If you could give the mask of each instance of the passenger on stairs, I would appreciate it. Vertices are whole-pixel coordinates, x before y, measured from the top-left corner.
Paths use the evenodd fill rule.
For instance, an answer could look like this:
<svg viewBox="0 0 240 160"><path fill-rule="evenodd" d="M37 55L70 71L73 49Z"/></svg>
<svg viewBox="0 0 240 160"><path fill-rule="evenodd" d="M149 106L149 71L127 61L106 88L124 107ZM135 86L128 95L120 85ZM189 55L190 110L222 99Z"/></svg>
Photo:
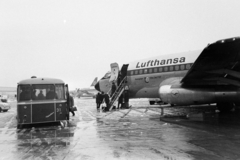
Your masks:
<svg viewBox="0 0 240 160"><path fill-rule="evenodd" d="M115 82L113 80L112 85L111 94L111 98L115 92L117 87L116 86Z"/></svg>
<svg viewBox="0 0 240 160"><path fill-rule="evenodd" d="M120 71L117 79L117 85L119 86L121 82L122 78L121 72Z"/></svg>

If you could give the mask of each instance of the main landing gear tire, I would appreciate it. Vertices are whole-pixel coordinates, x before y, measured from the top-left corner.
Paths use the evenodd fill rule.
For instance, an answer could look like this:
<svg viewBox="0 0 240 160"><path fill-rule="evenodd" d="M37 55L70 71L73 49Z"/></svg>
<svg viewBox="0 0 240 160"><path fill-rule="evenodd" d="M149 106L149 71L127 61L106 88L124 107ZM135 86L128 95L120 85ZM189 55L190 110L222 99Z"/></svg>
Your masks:
<svg viewBox="0 0 240 160"><path fill-rule="evenodd" d="M234 108L234 104L229 102L224 102L220 103L217 103L217 107L220 112L225 113L223 112L227 113L225 112L229 112Z"/></svg>
<svg viewBox="0 0 240 160"><path fill-rule="evenodd" d="M154 105L155 103L155 101L149 101L150 105Z"/></svg>

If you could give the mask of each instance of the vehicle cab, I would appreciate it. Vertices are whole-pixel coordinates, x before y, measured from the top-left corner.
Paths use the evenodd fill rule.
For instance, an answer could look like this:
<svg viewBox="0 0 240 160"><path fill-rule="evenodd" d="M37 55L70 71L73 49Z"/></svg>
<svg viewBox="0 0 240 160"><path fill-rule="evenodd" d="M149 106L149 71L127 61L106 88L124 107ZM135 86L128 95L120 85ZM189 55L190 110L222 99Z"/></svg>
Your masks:
<svg viewBox="0 0 240 160"><path fill-rule="evenodd" d="M49 78L37 78L33 77L33 78L20 81L17 87L17 117L18 125L25 124L45 123L52 122L59 122L63 120L68 120L69 118L68 95L69 97L68 89L68 85L63 81L59 79Z"/></svg>

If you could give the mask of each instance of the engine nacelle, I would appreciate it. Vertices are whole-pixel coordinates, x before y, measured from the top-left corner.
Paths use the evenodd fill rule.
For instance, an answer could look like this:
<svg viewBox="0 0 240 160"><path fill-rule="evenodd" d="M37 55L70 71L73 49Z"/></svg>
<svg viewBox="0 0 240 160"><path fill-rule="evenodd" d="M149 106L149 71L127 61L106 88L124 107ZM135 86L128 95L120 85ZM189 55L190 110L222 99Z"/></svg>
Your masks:
<svg viewBox="0 0 240 160"><path fill-rule="evenodd" d="M160 87L159 91L159 95L162 101L167 103L179 105L184 105L205 104L211 103L226 102L239 102L240 100L240 91L237 89L232 89L224 87L214 88L208 88L210 87L204 88L185 88L180 86L172 85L164 85Z"/></svg>

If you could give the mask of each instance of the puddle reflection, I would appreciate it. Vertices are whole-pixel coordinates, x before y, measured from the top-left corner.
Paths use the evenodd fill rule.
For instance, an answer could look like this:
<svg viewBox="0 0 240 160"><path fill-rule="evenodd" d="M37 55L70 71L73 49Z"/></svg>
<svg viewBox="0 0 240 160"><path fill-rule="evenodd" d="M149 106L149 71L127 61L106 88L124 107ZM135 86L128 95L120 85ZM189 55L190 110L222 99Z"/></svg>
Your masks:
<svg viewBox="0 0 240 160"><path fill-rule="evenodd" d="M34 128L32 125L32 128L26 128L18 130L17 133L18 144L17 148L19 151L29 149L34 149L34 148L40 152L42 152L39 150L39 146L44 149L58 147L66 147L70 145L71 137L75 136L74 135L74 132L67 127L66 128L62 128L55 126L56 127L50 126L49 128L47 127L44 128L36 126Z"/></svg>

